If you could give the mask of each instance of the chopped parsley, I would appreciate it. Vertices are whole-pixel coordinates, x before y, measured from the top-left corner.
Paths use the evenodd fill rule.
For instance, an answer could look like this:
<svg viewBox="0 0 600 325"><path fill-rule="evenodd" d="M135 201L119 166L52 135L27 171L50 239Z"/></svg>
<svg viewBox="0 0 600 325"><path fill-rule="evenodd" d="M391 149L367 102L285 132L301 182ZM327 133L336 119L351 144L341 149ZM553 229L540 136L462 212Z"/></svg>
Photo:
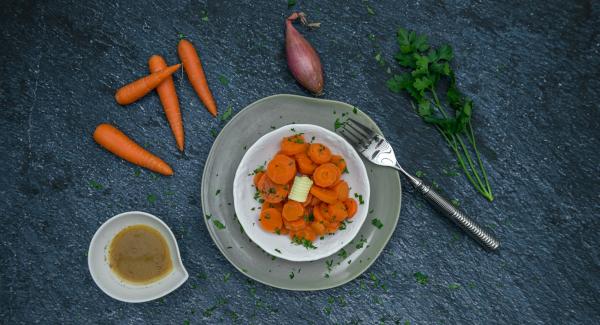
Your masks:
<svg viewBox="0 0 600 325"><path fill-rule="evenodd" d="M291 8L295 6L297 2L297 0L288 0L287 2L288 8Z"/></svg>
<svg viewBox="0 0 600 325"><path fill-rule="evenodd" d="M292 279L296 276L295 275L293 271L291 273L290 271L289 278Z"/></svg>
<svg viewBox="0 0 600 325"><path fill-rule="evenodd" d="M136 169L134 172L134 176L137 177L139 177L141 175L141 171L140 169Z"/></svg>
<svg viewBox="0 0 600 325"><path fill-rule="evenodd" d="M228 282L229 279L231 275L232 274L228 272L228 273L225 274L223 278L223 282L226 282L224 283Z"/></svg>
<svg viewBox="0 0 600 325"><path fill-rule="evenodd" d="M415 173L416 176L420 178L421 178L426 175L425 174L423 171L419 170L418 169Z"/></svg>
<svg viewBox="0 0 600 325"><path fill-rule="evenodd" d="M219 189L218 189L215 194L216 196L220 194L221 190Z"/></svg>
<svg viewBox="0 0 600 325"><path fill-rule="evenodd" d="M338 119L337 117L334 123L334 130L338 130L338 129L343 127L344 126L346 122L340 121L339 117Z"/></svg>
<svg viewBox="0 0 600 325"><path fill-rule="evenodd" d="M157 197L153 194L149 194L147 197L148 202L151 203L155 203L157 199Z"/></svg>
<svg viewBox="0 0 600 325"><path fill-rule="evenodd" d="M275 251L281 254L283 253L278 249L275 249Z"/></svg>
<svg viewBox="0 0 600 325"><path fill-rule="evenodd" d="M348 171L347 167L345 167L342 174L349 174L349 169Z"/></svg>
<svg viewBox="0 0 600 325"><path fill-rule="evenodd" d="M354 194L355 198L358 198L360 206L361 205L365 204L364 203L363 196L360 194L356 193Z"/></svg>
<svg viewBox="0 0 600 325"><path fill-rule="evenodd" d="M201 13L201 20L205 22L208 22L209 21L208 12L206 10L202 10Z"/></svg>
<svg viewBox="0 0 600 325"><path fill-rule="evenodd" d="M345 230L347 227L346 221L345 220L341 222L338 228L338 230Z"/></svg>
<svg viewBox="0 0 600 325"><path fill-rule="evenodd" d="M209 219L213 216L210 214L206 214L205 216L206 220L211 220Z"/></svg>
<svg viewBox="0 0 600 325"><path fill-rule="evenodd" d="M461 287L460 284L456 283L450 283L448 286L449 289L454 290L459 289Z"/></svg>
<svg viewBox="0 0 600 325"><path fill-rule="evenodd" d="M103 185L102 185L97 182L93 180L90 180L89 183L90 187L92 187L94 189L99 190L103 189Z"/></svg>
<svg viewBox="0 0 600 325"><path fill-rule="evenodd" d="M223 86L227 86L229 84L229 80L224 76L223 75L219 75L218 80L219 78L219 81Z"/></svg>
<svg viewBox="0 0 600 325"><path fill-rule="evenodd" d="M427 275L420 272L415 272L414 275L416 282L422 285L425 285L429 283L429 278Z"/></svg>
<svg viewBox="0 0 600 325"><path fill-rule="evenodd" d="M219 221L220 220L213 219L213 223L215 226L216 227L221 230L226 228L224 224Z"/></svg>
<svg viewBox="0 0 600 325"><path fill-rule="evenodd" d="M363 248L364 244L367 243L367 242L361 234L361 237L357 244L355 245L356 249L359 249Z"/></svg>
<svg viewBox="0 0 600 325"><path fill-rule="evenodd" d="M338 253L337 255L343 259L347 258L348 255L346 251L344 251L346 250L342 248Z"/></svg>
<svg viewBox="0 0 600 325"><path fill-rule="evenodd" d="M224 122L230 119L232 115L232 107L230 104L223 113L220 118L220 120Z"/></svg>
<svg viewBox="0 0 600 325"><path fill-rule="evenodd" d="M292 243L296 244L297 245L301 245L305 247L307 249L316 249L317 247L313 245L313 244L310 240L303 238L299 238L301 237L294 236Z"/></svg>
<svg viewBox="0 0 600 325"><path fill-rule="evenodd" d="M380 229L384 226L382 222L377 218L374 218L372 221L372 225L378 228L379 229Z"/></svg>
<svg viewBox="0 0 600 325"><path fill-rule="evenodd" d="M353 113L356 114L358 113L358 109L355 105L353 108Z"/></svg>
<svg viewBox="0 0 600 325"><path fill-rule="evenodd" d="M453 199L450 201L452 202L450 203L456 207L460 206L460 201L457 199Z"/></svg>
<svg viewBox="0 0 600 325"><path fill-rule="evenodd" d="M213 128L211 128L210 131L211 136L214 138L216 138L218 134L218 131Z"/></svg>

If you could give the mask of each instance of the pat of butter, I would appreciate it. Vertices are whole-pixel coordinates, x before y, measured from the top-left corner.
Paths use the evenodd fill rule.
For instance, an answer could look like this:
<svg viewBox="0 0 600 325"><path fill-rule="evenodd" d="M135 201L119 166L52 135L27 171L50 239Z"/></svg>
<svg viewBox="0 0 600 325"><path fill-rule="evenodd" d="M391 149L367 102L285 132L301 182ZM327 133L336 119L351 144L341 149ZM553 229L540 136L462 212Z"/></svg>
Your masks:
<svg viewBox="0 0 600 325"><path fill-rule="evenodd" d="M307 197L312 186L313 182L309 177L305 176L299 176L301 177L296 176L289 195L288 198L295 201L302 203L306 201Z"/></svg>

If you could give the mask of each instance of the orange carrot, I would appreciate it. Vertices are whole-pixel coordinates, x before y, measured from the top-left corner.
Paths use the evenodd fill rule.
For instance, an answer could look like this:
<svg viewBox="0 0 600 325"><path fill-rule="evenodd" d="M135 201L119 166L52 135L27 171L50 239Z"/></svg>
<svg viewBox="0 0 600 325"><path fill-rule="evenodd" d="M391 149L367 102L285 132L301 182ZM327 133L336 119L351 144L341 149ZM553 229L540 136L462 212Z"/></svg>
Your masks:
<svg viewBox="0 0 600 325"><path fill-rule="evenodd" d="M310 226L317 234L322 236L323 235L326 233L326 228L324 224L320 222L312 222Z"/></svg>
<svg viewBox="0 0 600 325"><path fill-rule="evenodd" d="M145 77L141 78L118 89L115 96L117 103L124 105L130 104L134 102L147 94L155 88L176 71L182 64L177 64L153 73Z"/></svg>
<svg viewBox="0 0 600 325"><path fill-rule="evenodd" d="M337 199L337 193L333 190L323 188L316 186L313 185L310 190L310 193L315 197L316 197L322 201L323 201L330 204L335 202Z"/></svg>
<svg viewBox="0 0 600 325"><path fill-rule="evenodd" d="M282 201L286 198L289 193L290 188L289 185L282 185L276 184L270 180L266 173L265 173L258 182L258 189L261 193L262 198L267 202L272 203L278 203Z"/></svg>
<svg viewBox="0 0 600 325"><path fill-rule="evenodd" d="M269 232L275 232L281 229L283 224L280 212L274 208L270 208L262 211L260 215L260 224L263 229Z"/></svg>
<svg viewBox="0 0 600 325"><path fill-rule="evenodd" d="M281 154L277 154L267 165L267 175L274 183L279 184L286 184L292 180L296 174L296 168L295 161L289 157Z"/></svg>
<svg viewBox="0 0 600 325"><path fill-rule="evenodd" d="M294 156L295 159L298 167L299 172L305 175L312 175L314 171L317 166L306 154L307 153L299 153Z"/></svg>
<svg viewBox="0 0 600 325"><path fill-rule="evenodd" d="M209 112L214 116L217 116L217 107L208 85L206 77L199 57L195 48L192 43L187 40L183 39L179 41L178 48L178 53L191 84L201 100L204 104Z"/></svg>
<svg viewBox="0 0 600 325"><path fill-rule="evenodd" d="M341 173L344 173L346 170L346 163L342 156L338 155L332 155L331 158L330 162L336 165L339 169Z"/></svg>
<svg viewBox="0 0 600 325"><path fill-rule="evenodd" d="M307 227L296 232L295 237L298 239L304 239L312 242L313 241L316 239L316 234L314 230L312 228L308 227Z"/></svg>
<svg viewBox="0 0 600 325"><path fill-rule="evenodd" d="M343 202L337 201L334 203L329 205L329 213L332 221L336 222L340 222L347 218L348 214L346 207Z"/></svg>
<svg viewBox="0 0 600 325"><path fill-rule="evenodd" d="M341 174L337 166L331 163L325 163L316 168L313 174L313 180L316 185L322 187L329 187L336 183L339 178Z"/></svg>
<svg viewBox="0 0 600 325"><path fill-rule="evenodd" d="M177 146L180 151L184 152L184 132L178 98L173 80L171 76L170 76L157 86L156 91L158 92L161 103L162 103L164 112L176 141ZM159 55L153 55L148 61L150 73L158 72L168 67L163 57Z"/></svg>
<svg viewBox="0 0 600 325"><path fill-rule="evenodd" d="M294 221L286 221L285 224L288 229L292 232L295 232L304 229L306 226L307 225L305 220L302 218L299 219ZM293 240L293 236L291 233L290 236Z"/></svg>
<svg viewBox="0 0 600 325"><path fill-rule="evenodd" d="M274 203L266 202L266 201L262 204L262 208L260 209L265 210L271 208L273 208L281 212L282 210L283 205L280 203Z"/></svg>
<svg viewBox="0 0 600 325"><path fill-rule="evenodd" d="M317 164L323 164L329 162L331 158L331 150L322 144L318 143L314 143L309 146L308 153L308 155L312 161L316 163Z"/></svg>
<svg viewBox="0 0 600 325"><path fill-rule="evenodd" d="M99 124L94 133L93 137L96 142L104 148L121 158L132 163L167 176L174 174L172 168L165 162L158 157L149 152L140 146L115 127L109 124Z"/></svg>
<svg viewBox="0 0 600 325"><path fill-rule="evenodd" d="M350 218L354 216L356 214L358 207L356 200L352 198L348 198L343 201L343 202L346 207L346 209L348 213L348 218Z"/></svg>
<svg viewBox="0 0 600 325"><path fill-rule="evenodd" d="M336 222L332 222L326 226L327 232L331 234L335 233L339 228L340 224L341 223Z"/></svg>
<svg viewBox="0 0 600 325"><path fill-rule="evenodd" d="M295 201L290 200L283 205L283 209L282 213L283 217L286 221L294 221L299 219L303 216L304 212L304 210L303 206L299 203Z"/></svg>
<svg viewBox="0 0 600 325"><path fill-rule="evenodd" d="M301 153L305 153L309 146L304 140L304 135L299 134L288 137L284 137L281 143L281 153L291 156Z"/></svg>
<svg viewBox="0 0 600 325"><path fill-rule="evenodd" d="M344 201L347 197L348 199L349 191L349 187L347 183L345 181L341 180L335 185L334 185L333 189L338 195L338 200Z"/></svg>
<svg viewBox="0 0 600 325"><path fill-rule="evenodd" d="M258 172L258 174L257 172L253 178L253 183L257 188L259 187L258 184L261 178L265 173L263 172Z"/></svg>

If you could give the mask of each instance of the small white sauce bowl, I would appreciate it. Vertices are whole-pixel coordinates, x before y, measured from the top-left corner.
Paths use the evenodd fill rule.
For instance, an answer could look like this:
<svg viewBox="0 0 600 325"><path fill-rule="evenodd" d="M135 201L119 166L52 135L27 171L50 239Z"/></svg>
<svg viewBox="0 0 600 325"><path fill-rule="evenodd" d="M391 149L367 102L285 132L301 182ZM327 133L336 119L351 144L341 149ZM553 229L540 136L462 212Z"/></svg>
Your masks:
<svg viewBox="0 0 600 325"><path fill-rule="evenodd" d="M119 214L106 221L96 232L91 241L88 254L88 266L92 277L98 287L108 295L113 298L124 302L135 303L150 301L164 296L178 288L188 279L189 275L182 263L176 239L168 226L161 220L155 216L144 212L132 211ZM158 281L142 285L136 285L123 281L113 272L109 266L108 252L111 241L119 232L127 227L140 224L147 225L159 231L168 244L173 267L170 273Z"/></svg>
<svg viewBox="0 0 600 325"><path fill-rule="evenodd" d="M368 212L370 192L370 185L366 169L360 156L350 144L340 136L324 128L315 125L305 124L291 124L270 132L260 138L249 148L238 166L234 180L234 206L239 221L249 238L267 253L277 257L296 262L313 261L327 257L337 252L353 240L358 233L366 218ZM255 191L252 173L255 168L271 160L280 149L281 140L296 133L304 133L305 140L310 143L314 136L314 142L326 145L335 155L342 155L346 161L349 174L343 174L342 179L346 181L351 189L350 196L354 198L354 193L362 194L363 204L358 205L357 213L346 226L346 230L339 230L335 234L325 236L324 240L318 239L313 243L316 249L308 249L300 245L293 244L288 235L280 235L266 232L260 227L258 219L261 204L254 199Z"/></svg>

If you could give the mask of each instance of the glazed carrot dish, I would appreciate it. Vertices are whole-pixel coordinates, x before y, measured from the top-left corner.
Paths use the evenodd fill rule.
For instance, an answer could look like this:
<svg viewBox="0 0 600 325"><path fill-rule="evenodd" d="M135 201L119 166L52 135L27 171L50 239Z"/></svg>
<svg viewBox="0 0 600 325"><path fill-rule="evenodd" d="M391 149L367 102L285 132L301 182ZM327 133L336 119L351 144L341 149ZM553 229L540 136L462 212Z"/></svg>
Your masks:
<svg viewBox="0 0 600 325"><path fill-rule="evenodd" d="M267 162L266 167L257 169L254 174L254 185L257 191L255 196L262 204L258 218L261 228L265 231L276 234L289 236L294 243L314 248L312 243L318 238L333 234L339 229L343 229L346 223L355 215L358 205L354 198L349 197L349 185L342 179L342 175L347 172L345 160L342 156L333 154L328 147L320 143L306 143L303 134L296 134L282 139L279 152Z"/></svg>

